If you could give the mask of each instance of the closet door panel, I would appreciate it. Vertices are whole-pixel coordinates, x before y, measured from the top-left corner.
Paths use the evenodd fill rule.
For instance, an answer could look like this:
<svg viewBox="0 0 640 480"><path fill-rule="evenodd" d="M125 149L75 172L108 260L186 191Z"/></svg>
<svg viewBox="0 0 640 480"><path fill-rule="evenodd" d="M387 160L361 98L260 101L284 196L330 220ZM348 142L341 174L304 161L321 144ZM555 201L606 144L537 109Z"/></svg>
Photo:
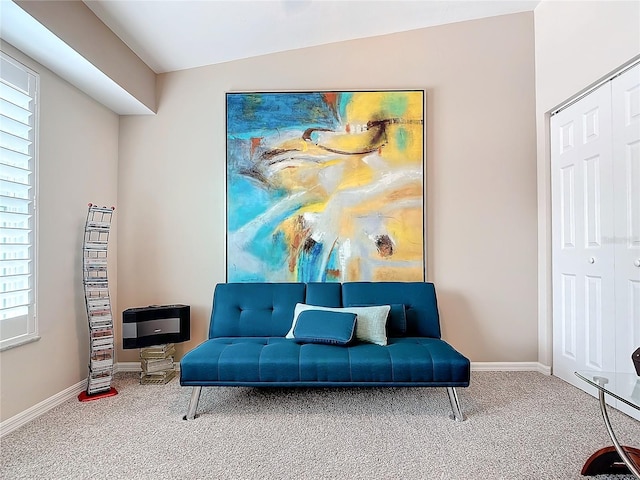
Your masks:
<svg viewBox="0 0 640 480"><path fill-rule="evenodd" d="M584 390L585 384L573 375L576 370L612 371L615 366L614 298L613 281L614 270L613 225L613 183L611 163L611 86L606 84L551 118L552 180L552 250L553 261L554 374Z"/></svg>
<svg viewBox="0 0 640 480"><path fill-rule="evenodd" d="M632 352L640 346L640 64L612 80L612 116L613 132L612 143L615 190L615 247L616 291L615 314L617 327L616 334L616 370L620 372L635 373L631 358ZM618 408L637 419L640 419L640 412L620 403Z"/></svg>

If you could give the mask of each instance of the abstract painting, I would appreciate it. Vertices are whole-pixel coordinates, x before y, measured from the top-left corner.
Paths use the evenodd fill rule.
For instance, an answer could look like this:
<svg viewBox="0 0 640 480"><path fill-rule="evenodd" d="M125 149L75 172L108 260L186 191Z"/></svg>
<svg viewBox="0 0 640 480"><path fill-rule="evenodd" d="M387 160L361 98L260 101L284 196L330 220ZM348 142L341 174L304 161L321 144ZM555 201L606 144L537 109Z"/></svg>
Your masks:
<svg viewBox="0 0 640 480"><path fill-rule="evenodd" d="M378 91L226 93L227 171L227 282L335 282L358 281L423 281L425 277L424 244L424 90Z"/></svg>

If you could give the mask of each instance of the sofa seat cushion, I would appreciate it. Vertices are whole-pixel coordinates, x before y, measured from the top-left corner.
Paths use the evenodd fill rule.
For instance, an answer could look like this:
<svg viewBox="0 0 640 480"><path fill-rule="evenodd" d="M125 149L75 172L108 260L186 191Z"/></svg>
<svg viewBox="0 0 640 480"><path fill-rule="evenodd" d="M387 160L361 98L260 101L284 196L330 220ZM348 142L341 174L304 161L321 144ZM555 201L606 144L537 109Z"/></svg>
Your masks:
<svg viewBox="0 0 640 480"><path fill-rule="evenodd" d="M367 386L378 385L415 386L469 386L469 361L441 339L417 337L389 338L387 347L363 342L346 346L314 344L299 344L292 340L281 337L222 337L208 340L186 354L181 361L181 385L307 386Z"/></svg>

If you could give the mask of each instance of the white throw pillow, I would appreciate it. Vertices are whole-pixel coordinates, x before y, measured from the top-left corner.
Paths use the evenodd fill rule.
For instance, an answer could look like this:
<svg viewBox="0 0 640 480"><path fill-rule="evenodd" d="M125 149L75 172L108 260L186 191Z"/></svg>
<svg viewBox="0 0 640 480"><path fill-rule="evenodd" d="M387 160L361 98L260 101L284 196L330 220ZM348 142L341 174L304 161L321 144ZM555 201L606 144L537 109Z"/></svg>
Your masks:
<svg viewBox="0 0 640 480"><path fill-rule="evenodd" d="M386 322L390 309L390 305L371 306L363 307L352 307L336 308L324 307L298 303L295 308L292 325L286 336L289 339L294 339L293 331L296 325L299 314L306 310L314 310L353 313L357 315L356 326L356 338L362 341L377 344L383 346L387 346L386 327Z"/></svg>

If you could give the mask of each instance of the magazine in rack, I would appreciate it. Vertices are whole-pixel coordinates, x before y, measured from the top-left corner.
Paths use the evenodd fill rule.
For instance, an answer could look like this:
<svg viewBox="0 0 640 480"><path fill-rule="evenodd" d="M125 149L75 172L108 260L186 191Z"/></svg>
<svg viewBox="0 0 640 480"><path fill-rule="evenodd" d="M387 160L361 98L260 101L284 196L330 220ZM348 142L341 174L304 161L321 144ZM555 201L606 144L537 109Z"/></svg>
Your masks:
<svg viewBox="0 0 640 480"><path fill-rule="evenodd" d="M113 377L114 351L113 319L109 294L107 270L107 258L109 234L114 208L99 207L90 203L88 207L87 219L85 225L83 249L83 281L90 336L90 354L88 378L86 391L82 392L78 397L81 401L91 400L117 394L116 389L110 386Z"/></svg>

